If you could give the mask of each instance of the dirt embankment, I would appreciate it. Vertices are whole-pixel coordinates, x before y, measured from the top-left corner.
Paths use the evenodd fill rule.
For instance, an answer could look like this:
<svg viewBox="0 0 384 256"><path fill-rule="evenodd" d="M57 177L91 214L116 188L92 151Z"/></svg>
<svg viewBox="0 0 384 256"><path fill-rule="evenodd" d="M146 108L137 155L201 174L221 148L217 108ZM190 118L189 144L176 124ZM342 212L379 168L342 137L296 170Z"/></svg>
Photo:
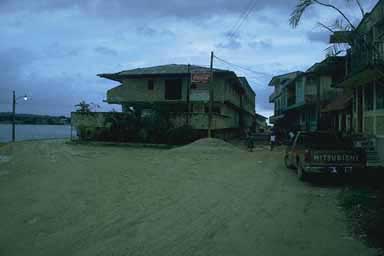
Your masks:
<svg viewBox="0 0 384 256"><path fill-rule="evenodd" d="M375 255L376 251L368 248L361 242L351 237L344 216L337 203L339 188L319 187L299 182L293 173L283 167L281 152L259 151L253 153L244 151L222 141L210 139L197 141L190 145L170 150L76 145L67 145L60 141L34 142L22 142L0 148L0 210L0 255L191 255Z"/></svg>

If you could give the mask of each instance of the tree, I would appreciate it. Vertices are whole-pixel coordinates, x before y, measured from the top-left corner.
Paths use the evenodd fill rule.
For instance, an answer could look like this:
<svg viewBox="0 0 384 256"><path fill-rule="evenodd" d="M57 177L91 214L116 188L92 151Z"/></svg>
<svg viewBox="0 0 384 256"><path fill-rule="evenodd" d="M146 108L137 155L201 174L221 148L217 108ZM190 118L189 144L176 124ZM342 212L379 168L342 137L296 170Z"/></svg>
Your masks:
<svg viewBox="0 0 384 256"><path fill-rule="evenodd" d="M78 104L74 106L78 109L76 109L76 112L87 113L91 112L100 107L98 104L92 103L87 103L83 100Z"/></svg>
<svg viewBox="0 0 384 256"><path fill-rule="evenodd" d="M77 107L76 112L84 113L88 113L91 112L91 108L90 104L86 103L84 100L82 101L78 104L75 105L76 109Z"/></svg>
<svg viewBox="0 0 384 256"><path fill-rule="evenodd" d="M342 28L350 30L355 30L355 27L351 21L344 12L341 11L338 7L334 5L329 3L325 3L317 0L298 0L298 2L295 8L292 12L289 21L290 25L294 28L298 26L300 22L302 16L308 7L312 6L313 5L317 5L328 8L332 9L338 13L342 18L343 19L337 19L333 25L329 26L325 25L321 23L324 28L328 28L328 30L332 30L333 31L332 27L336 26L337 29L338 27L345 23L341 20L344 20L348 24ZM344 0L348 2L354 1L360 10L362 17L364 17L365 13L365 12L360 2L360 0Z"/></svg>
<svg viewBox="0 0 384 256"><path fill-rule="evenodd" d="M301 20L302 16L305 12L310 6L315 6L315 5L334 10L340 17L334 20L333 24L327 25L321 22L318 22L318 25L322 28L327 30L333 33L336 31L353 31L356 29L355 25L351 21L351 20L341 9L334 5L330 3L325 3L318 0L299 0L296 6L292 12L289 19L289 23L294 29L298 26ZM328 55L332 55L335 56L339 54L345 50L347 46L343 44L333 44L332 46L327 48L328 51ZM359 0L344 0L347 2L355 2L361 14L364 18L365 12Z"/></svg>

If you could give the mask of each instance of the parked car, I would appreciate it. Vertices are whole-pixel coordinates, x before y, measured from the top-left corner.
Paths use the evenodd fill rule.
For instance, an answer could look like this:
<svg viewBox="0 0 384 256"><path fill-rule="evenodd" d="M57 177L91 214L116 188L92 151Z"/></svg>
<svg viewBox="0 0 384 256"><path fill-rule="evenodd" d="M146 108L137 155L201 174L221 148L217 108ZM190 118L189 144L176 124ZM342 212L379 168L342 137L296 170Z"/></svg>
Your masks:
<svg viewBox="0 0 384 256"><path fill-rule="evenodd" d="M296 168L298 178L301 180L305 180L309 174L314 173L339 175L350 174L355 170L364 169L366 166L366 154L364 150L360 148L354 148L352 140L350 137L341 137L334 133L330 132L298 132L291 145L288 146L285 153L284 160L286 167L291 168Z"/></svg>

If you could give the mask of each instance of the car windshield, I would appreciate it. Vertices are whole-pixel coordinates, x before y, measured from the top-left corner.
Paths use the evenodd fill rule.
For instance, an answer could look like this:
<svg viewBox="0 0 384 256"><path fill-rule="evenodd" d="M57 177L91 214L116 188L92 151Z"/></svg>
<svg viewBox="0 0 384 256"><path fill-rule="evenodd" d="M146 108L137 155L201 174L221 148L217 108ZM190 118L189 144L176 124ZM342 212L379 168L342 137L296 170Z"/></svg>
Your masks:
<svg viewBox="0 0 384 256"><path fill-rule="evenodd" d="M340 149L351 148L353 144L352 141L353 140L349 137L342 137L338 136L335 134L330 134L315 133L311 134L304 134L303 137L303 144L310 147L317 148L321 148Z"/></svg>

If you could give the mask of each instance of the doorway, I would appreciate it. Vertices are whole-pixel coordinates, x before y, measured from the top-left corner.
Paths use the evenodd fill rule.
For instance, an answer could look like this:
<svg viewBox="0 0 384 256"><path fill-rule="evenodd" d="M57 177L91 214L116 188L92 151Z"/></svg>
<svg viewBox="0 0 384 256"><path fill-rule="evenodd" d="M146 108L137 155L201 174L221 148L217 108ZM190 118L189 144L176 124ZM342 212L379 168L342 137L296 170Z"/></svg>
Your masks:
<svg viewBox="0 0 384 256"><path fill-rule="evenodd" d="M182 80L180 79L173 79L171 80L165 80L165 99L168 100L177 100L181 99L182 91Z"/></svg>
<svg viewBox="0 0 384 256"><path fill-rule="evenodd" d="M358 133L362 133L363 131L363 102L362 87L358 87L356 90L357 102L356 106L357 108L357 131Z"/></svg>

